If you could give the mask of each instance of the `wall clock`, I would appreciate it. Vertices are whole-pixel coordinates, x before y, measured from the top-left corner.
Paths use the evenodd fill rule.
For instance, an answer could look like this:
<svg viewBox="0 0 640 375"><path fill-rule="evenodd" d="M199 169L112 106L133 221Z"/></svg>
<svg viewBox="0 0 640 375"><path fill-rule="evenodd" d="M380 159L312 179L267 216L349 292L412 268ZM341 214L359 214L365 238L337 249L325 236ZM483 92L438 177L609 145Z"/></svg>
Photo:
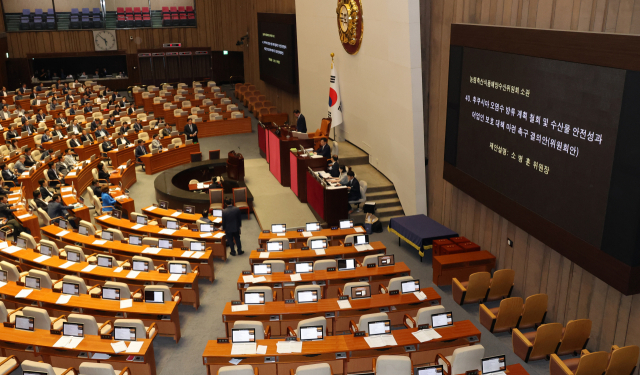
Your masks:
<svg viewBox="0 0 640 375"><path fill-rule="evenodd" d="M346 52L353 55L357 53L361 45L363 34L363 13L361 0L338 0L336 9L338 30L342 45Z"/></svg>
<svg viewBox="0 0 640 375"><path fill-rule="evenodd" d="M114 30L94 30L93 33L95 51L108 51L117 50L117 46L116 31Z"/></svg>

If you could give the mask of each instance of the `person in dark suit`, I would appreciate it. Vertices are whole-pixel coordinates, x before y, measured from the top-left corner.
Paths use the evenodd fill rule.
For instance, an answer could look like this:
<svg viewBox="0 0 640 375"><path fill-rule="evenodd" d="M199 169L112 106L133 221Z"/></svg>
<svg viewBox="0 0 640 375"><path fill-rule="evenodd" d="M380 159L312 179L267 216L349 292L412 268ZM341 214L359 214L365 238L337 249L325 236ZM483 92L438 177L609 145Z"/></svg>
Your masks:
<svg viewBox="0 0 640 375"><path fill-rule="evenodd" d="M131 106L127 109L127 115L131 116L131 115L135 113L135 109Z"/></svg>
<svg viewBox="0 0 640 375"><path fill-rule="evenodd" d="M88 133L86 129L83 129L82 132L81 140L84 145L85 140L86 141L88 141L91 143L95 142L94 141L94 138L92 137L90 133Z"/></svg>
<svg viewBox="0 0 640 375"><path fill-rule="evenodd" d="M44 143L51 141L52 141L52 136L50 130L47 129L43 135L41 139L41 142Z"/></svg>
<svg viewBox="0 0 640 375"><path fill-rule="evenodd" d="M54 130L51 132L52 136L58 136L60 140L61 139L64 137L64 134L62 133L60 125L56 125Z"/></svg>
<svg viewBox="0 0 640 375"><path fill-rule="evenodd" d="M142 131L143 127L142 126L138 121L137 118L135 118L131 121L133 121L133 125L132 127L136 133Z"/></svg>
<svg viewBox="0 0 640 375"><path fill-rule="evenodd" d="M90 187L94 193L95 196L99 199L101 199L102 191L99 180L93 180L91 185Z"/></svg>
<svg viewBox="0 0 640 375"><path fill-rule="evenodd" d="M76 135L75 134L71 134L71 139L69 143L69 145L72 149L73 148L81 146L81 142L80 142L76 139Z"/></svg>
<svg viewBox="0 0 640 375"><path fill-rule="evenodd" d="M116 142L116 146L119 146L120 144L124 144L125 146L131 143L124 135L121 131L119 134L118 140L117 138Z"/></svg>
<svg viewBox="0 0 640 375"><path fill-rule="evenodd" d="M36 116L36 120L38 123L44 121L45 121L46 116L43 109L39 109L38 112L38 114Z"/></svg>
<svg viewBox="0 0 640 375"><path fill-rule="evenodd" d="M361 199L361 194L359 181L355 178L355 174L352 170L347 173L348 179L347 185L348 191L348 202L357 201ZM349 205L349 215L353 212L350 202Z"/></svg>
<svg viewBox="0 0 640 375"><path fill-rule="evenodd" d="M306 121L304 115L301 114L299 110L295 110L294 112L294 116L295 116L297 120L296 127L297 132L305 133L307 132L307 128Z"/></svg>
<svg viewBox="0 0 640 375"><path fill-rule="evenodd" d="M91 103L88 103L84 108L83 112L86 114L89 114L93 112L93 107L92 109Z"/></svg>
<svg viewBox="0 0 640 375"><path fill-rule="evenodd" d="M90 127L91 131L96 131L96 130L100 124L100 123L95 117L94 120L91 122Z"/></svg>
<svg viewBox="0 0 640 375"><path fill-rule="evenodd" d="M91 103L90 96L87 94L85 94L81 100L80 103L82 105L87 105Z"/></svg>
<svg viewBox="0 0 640 375"><path fill-rule="evenodd" d="M192 140L194 144L195 143L198 143L198 130L197 126L193 123L193 119L189 118L187 121L187 123L184 128L184 133L186 136L186 140Z"/></svg>
<svg viewBox="0 0 640 375"><path fill-rule="evenodd" d="M31 233L30 230L22 226L14 217L13 212L18 211L18 208L11 208L11 204L8 203L7 195L0 195L0 216L3 220L0 224L5 225L12 227L14 234L14 238L18 238L22 232Z"/></svg>
<svg viewBox="0 0 640 375"><path fill-rule="evenodd" d="M41 194L39 190L35 190L34 192L33 190L33 197L34 201L36 204L36 208L42 208L46 213L48 206L48 205L46 201L42 199Z"/></svg>
<svg viewBox="0 0 640 375"><path fill-rule="evenodd" d="M108 138L105 138L104 142L102 142L102 148L104 152L105 153L106 153L114 149L114 147L113 143L110 142Z"/></svg>
<svg viewBox="0 0 640 375"><path fill-rule="evenodd" d="M106 127L108 128L114 126L115 126L115 118L113 114L110 114L108 119L106 123Z"/></svg>
<svg viewBox="0 0 640 375"><path fill-rule="evenodd" d="M120 132L126 134L131 128L130 123L126 122L122 123L120 131Z"/></svg>
<svg viewBox="0 0 640 375"><path fill-rule="evenodd" d="M9 170L9 169L6 163L1 166L1 170L2 178L6 181L10 181L14 183L15 184L17 180L17 176L15 175L13 171Z"/></svg>
<svg viewBox="0 0 640 375"><path fill-rule="evenodd" d="M11 118L11 114L8 109L8 106L6 105L2 105L2 109L0 112L0 120L8 120Z"/></svg>
<svg viewBox="0 0 640 375"><path fill-rule="evenodd" d="M147 154L147 152L144 145L144 141L141 139L137 141L137 146L135 149L135 155L137 162L142 163L140 157ZM144 163L142 166L142 170L144 173L145 169Z"/></svg>
<svg viewBox="0 0 640 375"><path fill-rule="evenodd" d="M236 256L236 251L234 247L234 242L237 249L237 254L242 256L243 252L240 237L242 222L240 209L234 206L232 200L226 198L225 203L226 207L222 213L222 228L225 232L227 242L231 250L231 256Z"/></svg>
<svg viewBox="0 0 640 375"><path fill-rule="evenodd" d="M104 170L104 165L103 163L99 163L98 167L98 175L99 179L103 179L109 181L110 175L109 173Z"/></svg>
<svg viewBox="0 0 640 375"><path fill-rule="evenodd" d="M27 135L31 135L37 132L37 131L33 125L29 123L23 123L22 127L23 131L25 131L29 134Z"/></svg>
<svg viewBox="0 0 640 375"><path fill-rule="evenodd" d="M71 105L71 109L69 111L69 115L76 115L77 111L77 105L78 104L74 103Z"/></svg>
<svg viewBox="0 0 640 375"><path fill-rule="evenodd" d="M24 95L28 89L26 83L23 83L21 88L19 90L20 93Z"/></svg>
<svg viewBox="0 0 640 375"><path fill-rule="evenodd" d="M340 175L340 169L339 171L340 166L337 155L333 155L332 157L332 161L328 169L330 174L332 178L338 178Z"/></svg>
<svg viewBox="0 0 640 375"><path fill-rule="evenodd" d="M108 137L109 135L109 134L105 129L104 131L104 126L101 124L100 124L94 134L96 138L97 139L101 137Z"/></svg>
<svg viewBox="0 0 640 375"><path fill-rule="evenodd" d="M6 88L6 87L3 86L1 91L0 92L0 96L4 97L8 96L8 92Z"/></svg>
<svg viewBox="0 0 640 375"><path fill-rule="evenodd" d="M29 168L36 164L36 162L33 158L31 154L32 154L32 152L31 148L27 147L24 152L25 152L25 160L24 165Z"/></svg>
<svg viewBox="0 0 640 375"><path fill-rule="evenodd" d="M38 189L40 193L43 200L53 197L54 193L54 191L53 190L49 188L49 183L50 182L45 179L40 179L38 182L40 186Z"/></svg>
<svg viewBox="0 0 640 375"><path fill-rule="evenodd" d="M50 218L62 217L69 222L74 229L77 229L76 217L70 215L67 210L74 209L74 206L66 206L61 203L61 197L59 194L55 194L52 199L47 208L48 214Z"/></svg>
<svg viewBox="0 0 640 375"><path fill-rule="evenodd" d="M64 185L64 179L56 170L55 166L53 162L48 163L49 168L47 174L49 178L50 182L48 183L53 187L57 187L60 183Z"/></svg>
<svg viewBox="0 0 640 375"><path fill-rule="evenodd" d="M331 150L327 143L328 142L327 138L322 138L320 142L320 146L316 151L317 154L322 156L327 159L331 158Z"/></svg>
<svg viewBox="0 0 640 375"><path fill-rule="evenodd" d="M163 138L171 136L172 129L171 128L169 125L166 125L160 133Z"/></svg>
<svg viewBox="0 0 640 375"><path fill-rule="evenodd" d="M58 117L55 121L55 123L61 125L61 126L65 126L67 125L67 121L64 117L64 112L60 112L58 115Z"/></svg>
<svg viewBox="0 0 640 375"><path fill-rule="evenodd" d="M9 140L18 137L18 135L16 131L15 132L15 128L12 124L11 126L10 124L9 129L6 133L6 139Z"/></svg>

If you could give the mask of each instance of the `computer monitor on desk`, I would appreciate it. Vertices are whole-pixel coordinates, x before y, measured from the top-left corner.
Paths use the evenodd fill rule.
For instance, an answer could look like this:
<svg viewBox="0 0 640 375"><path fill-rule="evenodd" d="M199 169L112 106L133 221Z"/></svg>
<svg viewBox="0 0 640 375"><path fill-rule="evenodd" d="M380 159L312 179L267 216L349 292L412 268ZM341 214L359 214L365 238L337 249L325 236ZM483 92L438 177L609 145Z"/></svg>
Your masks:
<svg viewBox="0 0 640 375"><path fill-rule="evenodd" d="M212 216L215 217L222 217L222 210L217 209L213 209L215 210L212 210Z"/></svg>
<svg viewBox="0 0 640 375"><path fill-rule="evenodd" d="M503 374L507 367L506 364L506 355L497 355L499 356L487 357L482 359L482 375L490 374L497 375Z"/></svg>
<svg viewBox="0 0 640 375"><path fill-rule="evenodd" d="M63 336L82 337L84 337L84 333L83 324L79 323L77 323L63 322L63 328L62 332Z"/></svg>
<svg viewBox="0 0 640 375"><path fill-rule="evenodd" d="M38 277L29 276L25 276L25 287L38 290L40 289L40 278Z"/></svg>
<svg viewBox="0 0 640 375"><path fill-rule="evenodd" d="M338 271L353 270L355 270L356 266L356 264L355 259L338 259L337 262L338 267Z"/></svg>
<svg viewBox="0 0 640 375"><path fill-rule="evenodd" d="M8 280L8 272L4 270L0 270L0 282L5 282L5 284Z"/></svg>
<svg viewBox="0 0 640 375"><path fill-rule="evenodd" d="M256 275L270 275L272 272L271 264L267 263L255 263L257 264L253 264L253 274Z"/></svg>
<svg viewBox="0 0 640 375"><path fill-rule="evenodd" d="M420 291L420 284L419 280L408 280L410 281L405 281L401 283L401 292L402 294L411 293L415 292Z"/></svg>
<svg viewBox="0 0 640 375"><path fill-rule="evenodd" d="M145 302L150 303L164 303L164 293L161 291L144 291Z"/></svg>
<svg viewBox="0 0 640 375"><path fill-rule="evenodd" d="M300 328L300 341L319 341L324 339L324 333L323 326L304 326Z"/></svg>
<svg viewBox="0 0 640 375"><path fill-rule="evenodd" d="M353 228L353 222L349 220L341 220L339 226L340 224L340 229L349 229Z"/></svg>
<svg viewBox="0 0 640 375"><path fill-rule="evenodd" d="M295 264L295 269L296 273L312 273L313 271L313 262L300 262Z"/></svg>
<svg viewBox="0 0 640 375"><path fill-rule="evenodd" d="M112 268L113 266L111 257L104 256L102 255L98 255L97 258L97 265L100 267L108 268Z"/></svg>
<svg viewBox="0 0 640 375"><path fill-rule="evenodd" d="M101 232L101 237L103 240L112 241L114 236L112 232L104 230L104 231Z"/></svg>
<svg viewBox="0 0 640 375"><path fill-rule="evenodd" d="M443 375L443 366L441 365L436 365L434 366L416 367L414 370L414 375Z"/></svg>
<svg viewBox="0 0 640 375"><path fill-rule="evenodd" d="M210 233L211 232L215 231L215 229L214 224L210 223L200 223L200 232Z"/></svg>
<svg viewBox="0 0 640 375"><path fill-rule="evenodd" d="M120 300L120 289L118 288L106 287L102 287L102 298L108 300Z"/></svg>
<svg viewBox="0 0 640 375"><path fill-rule="evenodd" d="M140 236L130 235L129 238L129 244L134 245L140 246L142 243L142 237Z"/></svg>
<svg viewBox="0 0 640 375"><path fill-rule="evenodd" d="M265 293L263 292L245 292L244 295L244 303L247 304L264 304L265 302Z"/></svg>
<svg viewBox="0 0 640 375"><path fill-rule="evenodd" d="M125 327L115 326L114 328L113 335L113 339L117 341L136 341L136 328L134 327Z"/></svg>
<svg viewBox="0 0 640 375"><path fill-rule="evenodd" d="M148 219L147 217L138 215L136 218L136 223L142 225L147 225Z"/></svg>
<svg viewBox="0 0 640 375"><path fill-rule="evenodd" d="M68 295L79 296L79 284L77 283L63 282L62 285L62 293Z"/></svg>
<svg viewBox="0 0 640 375"><path fill-rule="evenodd" d="M351 299L359 299L368 298L371 296L370 287L369 285L366 286L353 287L351 290Z"/></svg>
<svg viewBox="0 0 640 375"><path fill-rule="evenodd" d="M450 310L449 312L445 312L437 314L432 314L431 318L432 320L432 328L440 328L442 327L453 326L452 313Z"/></svg>
<svg viewBox="0 0 640 375"><path fill-rule="evenodd" d="M232 335L231 340L233 344L240 343L251 343L255 342L255 328L245 329L232 329Z"/></svg>
<svg viewBox="0 0 640 375"><path fill-rule="evenodd" d="M274 233L285 233L286 231L286 224L272 224L271 228L271 232Z"/></svg>
<svg viewBox="0 0 640 375"><path fill-rule="evenodd" d="M159 239L158 242L158 247L162 249L173 249L173 240L169 239Z"/></svg>
<svg viewBox="0 0 640 375"><path fill-rule="evenodd" d="M276 252L283 251L283 242L281 241L269 241L271 242L267 242L267 251L270 252Z"/></svg>
<svg viewBox="0 0 640 375"><path fill-rule="evenodd" d="M318 291L314 290L304 290L302 291L298 291L297 294L297 302L300 303L311 303L318 302Z"/></svg>
<svg viewBox="0 0 640 375"><path fill-rule="evenodd" d="M310 243L310 248L313 250L322 249L326 249L327 247L327 240L325 239L318 239L314 240L311 240Z"/></svg>
<svg viewBox="0 0 640 375"><path fill-rule="evenodd" d="M382 335L391 333L391 329L390 320L380 320L382 321L377 321L369 322L368 324L369 336Z"/></svg>
<svg viewBox="0 0 640 375"><path fill-rule="evenodd" d="M204 241L192 241L188 244L190 245L189 248L190 251L200 251L202 252L206 251L206 245Z"/></svg>
<svg viewBox="0 0 640 375"><path fill-rule="evenodd" d="M309 232L316 231L320 231L321 229L320 225L318 222L315 222L311 223L307 223L306 226L306 231Z"/></svg>
<svg viewBox="0 0 640 375"><path fill-rule="evenodd" d="M393 266L395 263L394 259L394 255L382 255L378 257L378 267L389 266Z"/></svg>

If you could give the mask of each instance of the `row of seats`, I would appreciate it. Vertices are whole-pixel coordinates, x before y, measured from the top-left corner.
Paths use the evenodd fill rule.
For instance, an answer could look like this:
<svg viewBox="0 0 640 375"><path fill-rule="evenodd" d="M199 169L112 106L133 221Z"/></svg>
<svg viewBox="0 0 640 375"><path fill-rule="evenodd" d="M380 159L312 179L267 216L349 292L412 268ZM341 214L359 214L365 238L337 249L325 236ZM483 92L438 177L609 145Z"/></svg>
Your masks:
<svg viewBox="0 0 640 375"><path fill-rule="evenodd" d="M243 102L244 106L250 110L261 122L262 120L262 115L278 113L277 108L273 105L271 101L267 100L266 96L261 94L259 90L253 85L249 83L245 83L243 84L239 83L235 85L235 91L234 93L236 97Z"/></svg>
<svg viewBox="0 0 640 375"><path fill-rule="evenodd" d="M35 13L31 13L30 9L23 9L19 28L22 30L41 30L45 28L50 29L55 29L55 14L54 10L50 8L46 13L41 9L35 9Z"/></svg>
<svg viewBox="0 0 640 375"><path fill-rule="evenodd" d="M195 13L192 6L178 6L180 7L173 6L169 7L165 6L162 9L162 22L163 26L196 26Z"/></svg>
<svg viewBox="0 0 640 375"><path fill-rule="evenodd" d="M23 373L52 375L65 374L90 375L132 375L128 367L123 368L121 371L115 371L110 364L87 362L80 364L77 371L73 367L69 368L62 368L54 367L49 364L28 360L26 360L21 363L16 356L12 355L8 357L0 357L0 368L7 368L6 372L2 371L2 375L9 374L20 367Z"/></svg>

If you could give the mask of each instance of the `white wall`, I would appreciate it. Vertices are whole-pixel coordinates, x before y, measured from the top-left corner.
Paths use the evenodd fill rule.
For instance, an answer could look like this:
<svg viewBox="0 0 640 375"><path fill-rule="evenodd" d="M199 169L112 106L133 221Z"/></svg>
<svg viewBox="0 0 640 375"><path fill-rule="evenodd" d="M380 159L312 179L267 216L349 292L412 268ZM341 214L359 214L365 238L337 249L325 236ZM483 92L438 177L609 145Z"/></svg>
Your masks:
<svg viewBox="0 0 640 375"><path fill-rule="evenodd" d="M370 163L394 183L406 215L427 212L426 196L424 138L422 98L422 71L421 66L419 0L363 0L364 35L362 45L357 55L349 55L343 49L338 36L336 9L337 0L296 0L297 29L301 109L307 120L308 131L313 131L320 126L320 119L327 116L331 52L336 54L335 59L342 97L344 124L336 128L338 137L342 136L362 149L370 155Z"/></svg>

